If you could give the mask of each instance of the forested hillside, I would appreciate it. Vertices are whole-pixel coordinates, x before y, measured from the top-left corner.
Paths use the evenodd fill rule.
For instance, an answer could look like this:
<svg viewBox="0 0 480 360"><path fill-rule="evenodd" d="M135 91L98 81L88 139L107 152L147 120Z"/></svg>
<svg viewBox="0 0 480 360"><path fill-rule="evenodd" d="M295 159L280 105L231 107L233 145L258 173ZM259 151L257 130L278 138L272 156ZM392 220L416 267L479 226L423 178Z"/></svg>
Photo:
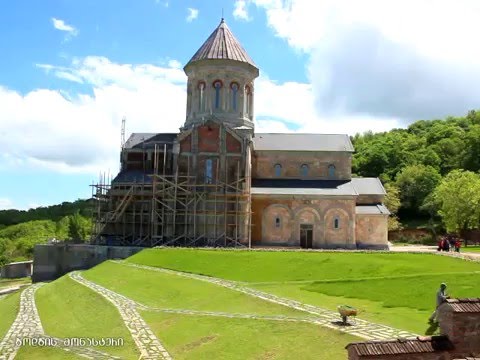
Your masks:
<svg viewBox="0 0 480 360"><path fill-rule="evenodd" d="M415 122L405 129L395 129L382 133L370 133L358 134L351 138L356 151L353 158L352 172L357 176L367 176L380 177L386 188L393 196L397 193L400 200L398 214L401 222L422 218L440 218L448 232L461 232L465 229L480 228L480 111L471 111L464 117L449 117L444 120L423 120Z"/></svg>
<svg viewBox="0 0 480 360"><path fill-rule="evenodd" d="M52 239L82 241L89 238L92 226L91 219L91 209L89 200L78 200L72 203L66 202L61 204L47 207L41 207L27 211L19 210L6 210L0 211L0 265L12 261L18 261L32 258L34 245L40 243L45 243Z"/></svg>
<svg viewBox="0 0 480 360"><path fill-rule="evenodd" d="M464 117L450 117L444 120L423 120L415 122L405 129L394 129L387 132L358 134L351 138L356 151L353 157L353 170L354 176L380 177L388 193L386 203L390 210L398 215L391 218L389 226L391 230L398 229L412 221L427 223L441 223L445 231L460 233L466 229L480 228L480 111L471 111ZM68 239L80 241L88 239L91 229L91 200L78 200L72 203L67 202L57 205L32 209L27 211L13 210L0 211L0 262L31 258L34 243L44 243L53 238L64 240Z"/></svg>

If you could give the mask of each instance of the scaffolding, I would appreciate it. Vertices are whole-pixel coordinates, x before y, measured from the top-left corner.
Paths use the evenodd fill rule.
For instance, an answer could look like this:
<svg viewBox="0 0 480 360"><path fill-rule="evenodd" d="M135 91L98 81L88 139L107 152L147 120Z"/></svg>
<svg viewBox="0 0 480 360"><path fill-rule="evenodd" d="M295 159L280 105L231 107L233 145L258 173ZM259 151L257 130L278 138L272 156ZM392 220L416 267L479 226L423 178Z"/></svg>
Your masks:
<svg viewBox="0 0 480 360"><path fill-rule="evenodd" d="M237 161L234 179L228 179L228 171L219 177L219 161L216 162L217 180L212 182L200 181L196 174L192 174L190 157L187 157L187 167L180 176L178 161L174 161L173 172L167 173L167 149L165 144L163 150L163 166L159 172L159 157L162 153L155 144L153 171L140 181L108 182L102 176L99 183L92 185L92 196L95 206L91 243L102 244L154 247L152 246L177 246L196 247L201 246L224 247L250 247L250 228L251 222L249 176L241 176L240 160Z"/></svg>

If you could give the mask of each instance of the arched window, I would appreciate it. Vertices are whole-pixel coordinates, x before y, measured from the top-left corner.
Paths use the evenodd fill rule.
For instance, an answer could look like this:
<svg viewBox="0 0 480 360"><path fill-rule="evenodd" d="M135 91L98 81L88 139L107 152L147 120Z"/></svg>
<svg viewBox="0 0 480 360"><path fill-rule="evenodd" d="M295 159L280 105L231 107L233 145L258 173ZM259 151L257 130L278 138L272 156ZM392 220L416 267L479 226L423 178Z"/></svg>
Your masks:
<svg viewBox="0 0 480 360"><path fill-rule="evenodd" d="M205 183L208 184L212 184L213 182L213 170L212 159L207 159L205 162Z"/></svg>
<svg viewBox="0 0 480 360"><path fill-rule="evenodd" d="M280 217L277 216L275 219L275 226L276 228L280 228L281 226L281 221Z"/></svg>
<svg viewBox="0 0 480 360"><path fill-rule="evenodd" d="M331 178L335 178L335 166L332 164L331 163L328 167L328 177Z"/></svg>
<svg viewBox="0 0 480 360"><path fill-rule="evenodd" d="M213 84L214 89L215 93L214 100L214 107L215 109L219 109L220 107L220 103L221 99L220 92L221 89L223 84L222 83L220 80L216 80Z"/></svg>
<svg viewBox="0 0 480 360"><path fill-rule="evenodd" d="M252 98L251 90L250 86L247 85L245 88L245 94L246 92L245 101L245 112L247 116L250 116L251 110L251 96Z"/></svg>
<svg viewBox="0 0 480 360"><path fill-rule="evenodd" d="M275 177L280 177L281 175L282 166L279 164L275 164L274 167L274 171Z"/></svg>
<svg viewBox="0 0 480 360"><path fill-rule="evenodd" d="M304 164L302 166L301 164L300 172L302 177L307 177L308 175L309 169L308 165Z"/></svg>
<svg viewBox="0 0 480 360"><path fill-rule="evenodd" d="M199 112L203 112L205 109L205 95L204 93L206 85L204 81L200 81L198 84L199 98L199 104L198 109L199 107Z"/></svg>
<svg viewBox="0 0 480 360"><path fill-rule="evenodd" d="M335 217L334 220L334 229L339 229L340 227L340 222L338 217Z"/></svg>
<svg viewBox="0 0 480 360"><path fill-rule="evenodd" d="M238 91L239 87L238 83L234 82L232 82L230 86L232 93L232 108L235 112L237 109L237 103Z"/></svg>

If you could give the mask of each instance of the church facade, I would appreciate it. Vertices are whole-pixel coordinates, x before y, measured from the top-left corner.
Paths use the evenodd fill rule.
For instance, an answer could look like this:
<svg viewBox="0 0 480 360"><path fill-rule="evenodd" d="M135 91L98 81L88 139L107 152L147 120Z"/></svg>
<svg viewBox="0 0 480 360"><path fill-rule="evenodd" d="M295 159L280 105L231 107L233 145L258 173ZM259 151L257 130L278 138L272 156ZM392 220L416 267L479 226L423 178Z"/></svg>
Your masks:
<svg viewBox="0 0 480 360"><path fill-rule="evenodd" d="M259 75L258 68L223 20L184 67L188 79L185 123L178 133L133 133L122 147L120 172L110 184L102 183L95 186L94 196L97 200L96 223L93 242L151 246L162 245L193 246L280 246L310 248L388 249L387 233L388 209L383 205L385 191L378 178L352 178L351 169L353 146L348 136L334 134L254 133L255 80Z"/></svg>

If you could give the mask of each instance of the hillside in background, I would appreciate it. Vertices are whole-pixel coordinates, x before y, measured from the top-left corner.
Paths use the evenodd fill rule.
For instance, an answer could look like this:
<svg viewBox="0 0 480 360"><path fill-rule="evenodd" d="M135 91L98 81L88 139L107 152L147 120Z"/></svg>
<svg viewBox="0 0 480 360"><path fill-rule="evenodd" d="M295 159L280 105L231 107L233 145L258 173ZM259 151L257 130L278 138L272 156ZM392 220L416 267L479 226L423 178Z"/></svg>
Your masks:
<svg viewBox="0 0 480 360"><path fill-rule="evenodd" d="M33 209L27 211L21 210L6 210L0 211L0 265L7 262L31 259L33 255L33 248L35 244L46 243L51 239L66 240L83 241L89 238L92 226L91 215L91 200L78 200L74 202L65 202L61 204Z"/></svg>
<svg viewBox="0 0 480 360"><path fill-rule="evenodd" d="M356 150L352 162L352 170L355 176L380 177L387 191L386 204L394 214L389 225L391 230L413 227L422 227L434 232L459 232L480 227L480 111L471 111L464 117L449 117L444 120L423 120L415 122L405 129L395 129L381 133L366 132L352 137L352 141ZM31 258L34 244L44 243L51 239L83 241L89 237L92 226L91 222L92 200L78 200L74 202L65 202L61 204L27 210L0 210L0 262ZM457 216L458 206L471 203L471 209L464 208L460 213L469 214L468 218Z"/></svg>

